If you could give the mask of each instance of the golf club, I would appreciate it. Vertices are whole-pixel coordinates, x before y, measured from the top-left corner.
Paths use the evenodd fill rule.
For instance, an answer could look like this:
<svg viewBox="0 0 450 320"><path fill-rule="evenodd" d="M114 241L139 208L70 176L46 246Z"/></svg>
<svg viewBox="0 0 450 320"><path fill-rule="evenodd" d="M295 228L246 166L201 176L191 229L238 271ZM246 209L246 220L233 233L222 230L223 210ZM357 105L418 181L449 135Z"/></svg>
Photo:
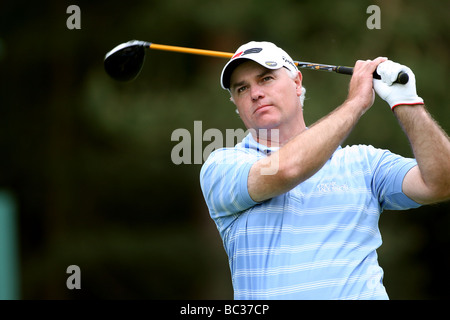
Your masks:
<svg viewBox="0 0 450 320"><path fill-rule="evenodd" d="M230 59L233 55L232 53L216 51L190 48L175 46L157 44L149 42L136 40L132 40L117 46L110 51L105 55L104 62L105 71L115 80L124 81L129 81L135 79L139 74L142 68L145 58L145 49L168 51L208 56L226 58ZM353 74L353 68L351 67L322 64L307 62L294 61L298 68L302 68L314 70L318 70L350 75ZM396 83L406 84L409 79L408 73L400 72L397 78ZM377 79L381 78L375 70L373 77Z"/></svg>

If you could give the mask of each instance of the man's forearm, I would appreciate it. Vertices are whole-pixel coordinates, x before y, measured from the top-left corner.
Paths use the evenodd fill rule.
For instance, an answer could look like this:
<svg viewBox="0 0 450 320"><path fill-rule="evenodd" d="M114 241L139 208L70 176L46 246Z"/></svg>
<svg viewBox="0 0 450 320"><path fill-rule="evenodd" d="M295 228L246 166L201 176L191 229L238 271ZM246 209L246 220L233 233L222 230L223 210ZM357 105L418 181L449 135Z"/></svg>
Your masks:
<svg viewBox="0 0 450 320"><path fill-rule="evenodd" d="M436 123L423 105L419 106L413 106L401 105L394 108L394 112L407 136L411 144L414 155L418 163L421 178L427 189L429 201L441 201L450 198L450 139L443 129Z"/></svg>
<svg viewBox="0 0 450 320"><path fill-rule="evenodd" d="M337 148L349 134L363 113L360 106L356 103L352 101L347 101L331 113L317 122L311 127L292 139L271 156L257 162L251 169L248 184L250 196L256 201L260 201L265 200L286 192L315 174L326 162ZM271 175L262 175L261 170L274 163L270 157L278 157L277 161L278 167L275 174Z"/></svg>

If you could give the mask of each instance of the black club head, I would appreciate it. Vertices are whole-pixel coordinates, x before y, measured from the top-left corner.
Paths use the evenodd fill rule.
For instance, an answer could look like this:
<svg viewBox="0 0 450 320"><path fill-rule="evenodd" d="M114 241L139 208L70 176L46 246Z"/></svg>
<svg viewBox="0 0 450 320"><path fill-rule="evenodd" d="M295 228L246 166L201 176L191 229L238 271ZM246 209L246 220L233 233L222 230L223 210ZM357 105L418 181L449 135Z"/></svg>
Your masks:
<svg viewBox="0 0 450 320"><path fill-rule="evenodd" d="M151 43L133 40L119 45L106 54L104 60L104 66L105 70L113 79L121 81L129 81L135 79L141 71L145 58L145 49L149 47Z"/></svg>

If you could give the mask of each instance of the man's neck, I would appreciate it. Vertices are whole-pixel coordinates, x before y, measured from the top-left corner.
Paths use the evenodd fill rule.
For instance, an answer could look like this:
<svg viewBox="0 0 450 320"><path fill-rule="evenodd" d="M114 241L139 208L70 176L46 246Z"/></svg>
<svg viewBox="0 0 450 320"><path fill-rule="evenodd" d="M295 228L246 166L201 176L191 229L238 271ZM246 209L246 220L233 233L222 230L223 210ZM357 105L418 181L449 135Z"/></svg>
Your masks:
<svg viewBox="0 0 450 320"><path fill-rule="evenodd" d="M258 129L256 130L252 129L251 132L254 139L260 144L262 144L268 147L281 147L293 138L308 129L303 121L293 128L282 127L285 129L276 128L268 129Z"/></svg>

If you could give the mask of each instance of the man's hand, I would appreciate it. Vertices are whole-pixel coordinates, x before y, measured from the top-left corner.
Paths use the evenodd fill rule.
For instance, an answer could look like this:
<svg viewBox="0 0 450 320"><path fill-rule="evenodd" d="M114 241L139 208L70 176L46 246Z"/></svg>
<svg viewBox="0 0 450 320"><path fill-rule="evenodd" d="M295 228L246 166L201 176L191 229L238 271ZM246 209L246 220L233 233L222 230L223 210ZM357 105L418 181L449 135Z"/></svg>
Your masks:
<svg viewBox="0 0 450 320"><path fill-rule="evenodd" d="M381 80L373 79L373 86L378 95L390 105L391 109L399 105L414 105L423 104L423 99L418 96L416 90L416 83L414 73L407 67L389 60L388 60L378 65L377 70L378 74L381 76ZM397 76L401 71L406 72L409 76L409 82L405 84L392 83L396 80Z"/></svg>
<svg viewBox="0 0 450 320"><path fill-rule="evenodd" d="M362 114L373 105L374 99L375 97L373 89L373 73L379 64L387 60L387 58L379 57L373 61L369 60L365 61L359 60L355 63L353 74L350 83L349 87L349 91L347 101L354 102L358 105L362 112Z"/></svg>

